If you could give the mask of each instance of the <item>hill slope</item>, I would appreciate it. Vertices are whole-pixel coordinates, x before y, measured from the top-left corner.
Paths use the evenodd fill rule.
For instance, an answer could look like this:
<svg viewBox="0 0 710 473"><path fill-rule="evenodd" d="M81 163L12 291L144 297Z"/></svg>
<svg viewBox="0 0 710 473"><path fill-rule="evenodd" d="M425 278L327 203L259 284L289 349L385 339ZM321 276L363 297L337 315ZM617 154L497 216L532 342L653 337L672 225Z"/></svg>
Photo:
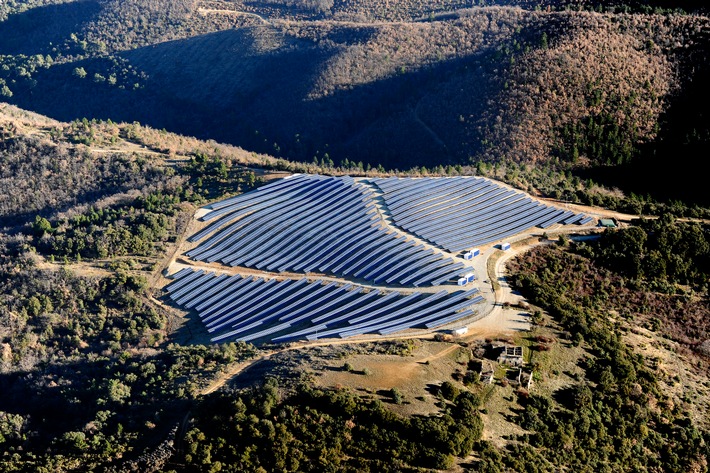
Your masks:
<svg viewBox="0 0 710 473"><path fill-rule="evenodd" d="M16 13L0 24L2 31L21 31L22 35L0 35L0 50L6 69L0 73L0 88L10 102L65 120L82 117L144 122L155 127L226 142L299 161L357 161L394 168L512 159L523 162L556 160L590 166L619 165L661 156L693 135L704 144L708 126L676 121L677 109L700 115L709 101L699 81L707 72L709 20L701 14L690 15L526 10L516 7L480 7L441 15L442 8L460 8L456 3L426 2L380 3L372 1L334 3L331 7L304 4L132 0L128 2L72 2ZM700 152L692 147L688 163Z"/></svg>
<svg viewBox="0 0 710 473"><path fill-rule="evenodd" d="M448 343L410 340L263 351L245 344L199 345L206 332L159 296L163 269L186 234L198 204L252 188L263 171L244 169L239 163L268 166L289 164L232 147L194 140L132 124L85 122L62 123L0 104L0 390L0 471L27 471L256 471L288 468L293 471L408 471L424 468L485 471L593 470L602 463L620 471L669 472L707 471L708 448L708 258L707 229L665 218L579 245L545 245L510 264L520 291L551 315L526 306L536 324L534 330L483 342L474 332ZM524 346L533 381L530 390L516 386L519 372L496 362L499 342ZM280 378L281 387L271 380L258 390L245 388L273 377ZM490 368L495 381L483 380Z"/></svg>

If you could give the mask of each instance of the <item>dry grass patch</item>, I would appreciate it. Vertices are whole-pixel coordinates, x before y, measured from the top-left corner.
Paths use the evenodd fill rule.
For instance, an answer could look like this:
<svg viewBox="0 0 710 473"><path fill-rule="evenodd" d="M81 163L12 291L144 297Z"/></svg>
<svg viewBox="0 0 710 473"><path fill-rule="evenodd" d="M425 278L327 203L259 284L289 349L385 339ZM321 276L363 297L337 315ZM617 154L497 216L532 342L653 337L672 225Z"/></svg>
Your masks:
<svg viewBox="0 0 710 473"><path fill-rule="evenodd" d="M517 396L515 393L515 388L510 385L506 386L495 384L485 388L483 396L485 413L481 415L484 423L483 439L491 442L498 447L504 447L513 438L526 432L518 425L513 421L517 415L515 411L521 409L517 402ZM499 373L496 373L496 379L499 379Z"/></svg>
<svg viewBox="0 0 710 473"><path fill-rule="evenodd" d="M586 349L581 346L572 346L570 342L563 338L563 334L549 316L544 316L542 324L535 327L530 333L522 335L520 344L527 347L524 353L530 357L526 359L533 366L537 374L534 379L532 390L537 393L548 396L558 390L572 385L584 377L584 371L579 365L580 361L587 353ZM544 350L538 349L540 345L545 346Z"/></svg>
<svg viewBox="0 0 710 473"><path fill-rule="evenodd" d="M496 264L498 260L504 253L500 250L494 250L488 259L486 264L487 266L487 270L488 278L491 283L494 292L498 292L501 288L496 275Z"/></svg>
<svg viewBox="0 0 710 473"><path fill-rule="evenodd" d="M328 360L316 373L314 383L321 387L345 387L361 394L368 393L381 400L392 401L389 393L393 388L401 392L403 404L388 403L392 409L399 414L409 415L420 414L424 415L438 412L439 408L435 404L438 399L429 389L446 381L452 381L452 375L464 360L468 362L468 349L456 344L442 342L418 341L409 356L374 354L354 354L338 360Z"/></svg>
<svg viewBox="0 0 710 473"><path fill-rule="evenodd" d="M683 350L682 345L668 339L660 337L657 333L636 327L624 335L624 340L635 352L643 355L647 364L655 373L663 392L671 398L674 404L687 412L695 424L704 428L710 427L710 384L706 373L696 367L697 360L692 356L687 356L678 352Z"/></svg>

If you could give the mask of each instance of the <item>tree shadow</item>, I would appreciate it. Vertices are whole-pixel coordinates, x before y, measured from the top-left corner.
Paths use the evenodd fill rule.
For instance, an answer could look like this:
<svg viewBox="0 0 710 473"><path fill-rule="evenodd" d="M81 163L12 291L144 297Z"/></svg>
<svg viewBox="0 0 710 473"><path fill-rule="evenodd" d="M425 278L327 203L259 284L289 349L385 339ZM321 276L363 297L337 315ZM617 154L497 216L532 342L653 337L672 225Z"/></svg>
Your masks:
<svg viewBox="0 0 710 473"><path fill-rule="evenodd" d="M439 394L441 388L441 384L427 383L424 389L425 391L435 397L437 397Z"/></svg>
<svg viewBox="0 0 710 473"><path fill-rule="evenodd" d="M21 13L13 14L0 24L0 54L7 54L14 55L19 54L30 55L51 53L54 46L58 46L68 39L72 33L79 33L84 25L96 18L101 9L99 2L88 0L36 7Z"/></svg>
<svg viewBox="0 0 710 473"><path fill-rule="evenodd" d="M555 391L552 396L554 400L566 408L566 409L573 410L575 409L575 402L576 388L573 386L569 386L567 387L561 388Z"/></svg>
<svg viewBox="0 0 710 473"><path fill-rule="evenodd" d="M161 441L167 431L185 411L188 401L183 399L144 397L140 392L146 385L132 385L129 399L112 399L108 379L121 379L127 371L113 358L99 357L94 361L83 360L78 362L49 364L38 370L0 374L0 412L19 414L27 419L27 425L23 430L32 433L31 447L39 451L64 448L55 442L65 432L84 432L100 411L105 411L108 415L104 428L98 427L106 434L112 433L121 424L129 430L143 431L146 420L155 420L160 412L161 427L140 441L150 444ZM147 383L148 379L144 378L138 383Z"/></svg>
<svg viewBox="0 0 710 473"><path fill-rule="evenodd" d="M489 50L390 74L387 78L337 89L323 96L311 96L329 64L344 51L338 42L317 42L285 35L269 28L244 28L221 31L119 53L141 75L122 84L112 85L91 79L97 73L107 77L115 64L108 59L94 58L38 70L33 76L37 85L14 85L12 101L18 105L63 120L82 117L141 123L201 138L236 144L248 149L303 161L328 154L337 162L343 158L393 168L408 168L415 165L454 164L473 153L480 144L479 128L465 126L457 120L460 112L473 117L482 116L488 100L496 94L500 85L482 72L492 67ZM355 28L347 33L339 30L336 35L358 35L366 39L375 30ZM478 93L472 94L458 87L450 98L452 81L460 85L474 83ZM446 95L443 103L458 110L455 116L434 105L441 94ZM72 72L80 66L88 73L85 78L76 77ZM417 106L426 97L422 116L418 115Z"/></svg>

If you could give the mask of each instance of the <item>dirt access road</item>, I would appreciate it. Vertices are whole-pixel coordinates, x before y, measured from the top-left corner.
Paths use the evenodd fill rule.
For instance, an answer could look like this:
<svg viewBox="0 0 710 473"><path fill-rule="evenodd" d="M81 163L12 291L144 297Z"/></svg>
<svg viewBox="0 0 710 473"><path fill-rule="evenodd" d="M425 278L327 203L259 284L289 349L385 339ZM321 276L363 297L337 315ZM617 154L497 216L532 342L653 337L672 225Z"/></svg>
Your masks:
<svg viewBox="0 0 710 473"><path fill-rule="evenodd" d="M476 306L479 315L484 317L474 322L473 318L458 321L446 327L438 327L437 332L455 327L467 326L469 331L464 339L504 336L508 337L530 329L530 315L506 306L515 305L523 301L522 297L510 288L505 276L507 261L537 245L553 243L548 240L541 240L542 231L532 230L506 240L511 243L511 250L502 251L489 244L481 248L481 255L466 263L478 276L477 284L486 301ZM246 275L258 275L265 278L304 277L304 274L278 274L243 268L230 268L215 264L195 263L179 256L196 245L187 241L187 236L199 230L205 224L197 219L207 212L204 208L197 211L176 243L175 248L163 262L162 266L151 282L156 291L169 280L163 277L189 265L217 272ZM360 343L417 338L430 340L435 334L429 330L410 330L393 336L364 335L343 340L333 339L314 342L295 342L286 347L265 352L255 359L229 367L205 389L204 393L214 392L246 368L267 359L273 355L280 352L325 345ZM382 221L396 233L404 233L413 240L422 241L414 235L405 232L394 225L383 202L378 202L377 206ZM593 226L564 226L557 225L546 230L551 235L593 230ZM327 275L309 274L310 277L345 283L349 282L369 286L368 282L352 281ZM609 215L601 209L579 206L574 209L595 216ZM436 250L449 256L455 256L438 247ZM358 178L370 187L374 187L364 178ZM401 288L380 288L406 292ZM461 289L452 285L451 291ZM545 202L561 206L558 202ZM616 219L623 216L615 214Z"/></svg>
<svg viewBox="0 0 710 473"><path fill-rule="evenodd" d="M518 244L507 252L498 255L495 264L495 274L501 287L495 291L495 303L491 305L488 314L480 320L469 325L469 332L462 340L478 339L484 337L507 336L517 332L530 330L529 315L503 306L505 302L513 304L523 301L522 297L511 289L505 278L505 262L537 245L546 243L545 242L535 243ZM366 343L389 340L397 340L413 338L424 339L433 339L433 334L427 330L419 333L402 334L395 336L384 337L380 336L362 336L344 340L338 339L326 341L310 342L298 342L280 349L268 351L253 359L231 366L213 380L200 394L206 395L215 392L244 370L256 364L267 360L273 355L287 351L306 349L319 346L329 346L341 344ZM412 360L412 366L438 359L447 355L461 346L456 343L439 351L439 352L417 360Z"/></svg>
<svg viewBox="0 0 710 473"><path fill-rule="evenodd" d="M394 223L381 194L369 178L356 178L357 182L368 187L375 192L373 196L382 223L388 227L393 233L406 236L410 240L430 250L464 263L477 276L477 280L465 288L477 287L484 298L483 302L475 306L478 315L439 328L439 331L467 325L472 332L491 334L497 332L508 335L529 329L528 315L502 308L504 303L514 304L522 299L508 287L504 274L506 261L529 248L533 242L537 243L542 235L542 231L530 230L507 240L513 247L507 252L499 251L491 244L480 247L482 254L472 260L464 260L457 254L453 254L397 227ZM182 235L170 257L166 258L163 275L172 274L185 267L192 267L220 273L258 276L266 279L303 278L304 274L273 273L252 268L228 267L215 263L194 262L180 256L197 245L186 240L186 234L192 234L207 224L198 220L209 210L202 207L195 212L195 217L189 222L187 232ZM345 284L349 283L373 289L398 291L404 294L412 292L431 292L443 288L453 292L463 288L452 285L437 287L404 288L375 285L368 281L309 272L306 277ZM571 233L593 230L594 226L564 226L556 225L546 230L550 234ZM404 337L421 337L432 332L423 330L411 330L400 335ZM601 210L577 206L576 210L596 215L601 214ZM153 282L156 288L162 283L168 283L167 279L156 278ZM495 258L493 274L489 274L488 261ZM356 336L352 341L360 340Z"/></svg>

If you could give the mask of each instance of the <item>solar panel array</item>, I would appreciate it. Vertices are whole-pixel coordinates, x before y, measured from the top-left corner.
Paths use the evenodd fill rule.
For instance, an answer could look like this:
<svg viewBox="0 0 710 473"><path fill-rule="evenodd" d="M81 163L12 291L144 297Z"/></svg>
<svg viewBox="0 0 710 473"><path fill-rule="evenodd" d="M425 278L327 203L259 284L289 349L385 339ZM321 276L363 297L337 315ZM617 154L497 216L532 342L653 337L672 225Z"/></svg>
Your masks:
<svg viewBox="0 0 710 473"><path fill-rule="evenodd" d="M304 277L300 279L232 276L187 268L176 273L167 288L169 298L186 309L195 309L211 336L212 342L231 341L279 342L353 336L368 333L384 335L412 328L434 328L466 318L468 322L481 317L472 307L484 300L477 289L429 292L368 290L354 282L362 279L377 285L421 286L460 281L465 285L474 279L470 267L421 241L425 240L454 253L502 240L535 226L546 228L558 223L585 225L593 218L542 204L519 192L506 188L486 179L473 177L408 179L390 178L357 182L351 178L296 174L251 191L207 206L206 226L188 239L198 245L185 254L194 260L282 273L326 273L353 280L353 284ZM406 234L387 225L374 203L382 200L396 225L410 233Z"/></svg>
<svg viewBox="0 0 710 473"><path fill-rule="evenodd" d="M488 179L472 177L451 178L386 178L372 180L382 191L385 202L396 225L428 241L436 244L452 252L457 252L503 239L536 226L544 229L556 224L589 223L585 215L542 204L520 192L503 187Z"/></svg>
<svg viewBox="0 0 710 473"><path fill-rule="evenodd" d="M179 305L196 311L215 342L243 340L279 342L337 337L342 338L368 333L387 334L411 328L432 328L475 315L472 306L483 301L476 288L467 291L427 293L416 292L405 295L396 291L385 294L376 289L366 292L362 287L319 280L309 281L305 278L298 280L281 280L220 274L186 268L173 275L173 281L165 287L170 298Z"/></svg>
<svg viewBox="0 0 710 473"><path fill-rule="evenodd" d="M463 271L464 265L438 251L427 249L413 238L397 233L387 226L379 214L372 198L373 191L349 177L336 178L313 175L294 175L249 192L208 206L209 212L202 219L211 223L189 239L201 243L186 255L197 261L214 262L276 272L328 273L350 278L360 278L378 284L382 283L400 285L439 285L457 278Z"/></svg>

